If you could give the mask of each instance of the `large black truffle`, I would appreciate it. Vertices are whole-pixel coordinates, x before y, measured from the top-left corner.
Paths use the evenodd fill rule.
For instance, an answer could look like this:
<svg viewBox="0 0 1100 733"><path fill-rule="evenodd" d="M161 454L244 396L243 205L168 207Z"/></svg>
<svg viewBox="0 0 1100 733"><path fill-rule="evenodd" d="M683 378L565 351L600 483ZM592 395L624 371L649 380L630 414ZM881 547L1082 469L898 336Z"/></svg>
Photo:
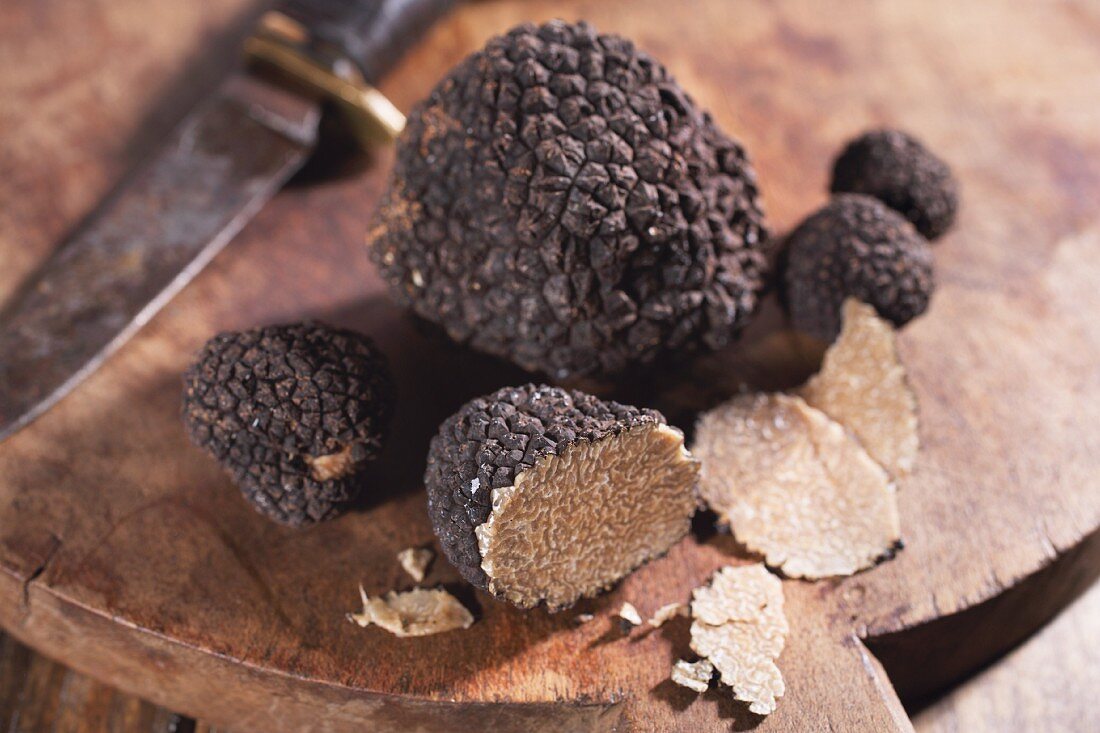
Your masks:
<svg viewBox="0 0 1100 733"><path fill-rule="evenodd" d="M440 324L453 339L555 378L613 374L632 364L651 362L662 353L726 345L752 315L766 280L766 235L754 174L743 148L714 125L657 61L619 36L598 34L588 25L559 22L516 27L458 65L412 113L398 146L396 166L371 235L373 257L398 300L428 320Z"/></svg>
<svg viewBox="0 0 1100 733"><path fill-rule="evenodd" d="M904 216L927 238L934 239L946 232L953 224L958 206L958 185L946 163L932 153L918 139L898 130L883 129L868 132L849 142L834 163L831 191L835 193L856 193L874 196Z"/></svg>
<svg viewBox="0 0 1100 733"><path fill-rule="evenodd" d="M908 221L878 200L867 196L847 194L835 196L828 204L809 217L789 236L785 254L784 297L793 323L797 328L826 341L832 341L840 331L843 300L851 296L875 307L880 316L900 327L925 311L934 288L933 261L930 246Z"/></svg>
<svg viewBox="0 0 1100 733"><path fill-rule="evenodd" d="M446 555L469 582L519 606L528 608L542 602L554 611L603 590L646 561L661 554L686 533L695 507L697 464L684 449L682 433L667 426L661 414L603 400L577 391L530 384L503 389L468 403L443 423L432 441L425 476L430 518Z"/></svg>
<svg viewBox="0 0 1100 733"><path fill-rule="evenodd" d="M223 333L208 341L184 376L183 417L191 440L218 460L234 479L246 497L262 514L289 526L311 523L335 517L357 493L362 466L378 454L386 437L394 402L394 387L385 359L368 337L314 322Z"/></svg>

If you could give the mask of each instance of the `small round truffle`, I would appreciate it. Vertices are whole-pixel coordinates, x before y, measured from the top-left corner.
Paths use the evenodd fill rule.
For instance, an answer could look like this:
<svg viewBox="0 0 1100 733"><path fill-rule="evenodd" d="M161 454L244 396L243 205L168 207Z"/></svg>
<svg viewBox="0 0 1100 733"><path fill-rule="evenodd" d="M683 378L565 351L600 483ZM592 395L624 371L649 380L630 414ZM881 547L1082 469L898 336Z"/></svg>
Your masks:
<svg viewBox="0 0 1100 733"><path fill-rule="evenodd" d="M184 375L183 416L190 439L214 457L233 477L242 492L258 511L277 522L295 526L326 520L339 514L358 492L361 467L381 451L393 410L394 387L385 358L370 339L357 333L316 323L302 323L223 333L208 341Z"/></svg>
<svg viewBox="0 0 1100 733"><path fill-rule="evenodd" d="M835 161L831 189L832 193L856 193L874 196L904 216L927 238L934 239L946 232L953 225L958 205L958 185L947 164L927 149L920 141L902 131L885 129L867 132L849 143Z"/></svg>
<svg viewBox="0 0 1100 733"><path fill-rule="evenodd" d="M719 130L658 62L622 37L598 34L588 24L555 21L540 26L522 25L491 41L456 67L412 113L399 143L393 176L370 235L372 256L396 299L458 341L558 379L588 375L607 376L666 354L700 347L719 348L730 342L755 311L767 274L766 231L754 173L742 146Z"/></svg>
<svg viewBox="0 0 1100 733"><path fill-rule="evenodd" d="M846 194L836 196L826 205L808 218L789 236L785 253L784 296L792 322L800 330L823 340L832 341L840 331L843 301L851 296L875 307L880 316L899 327L925 311L934 289L933 262L930 246L908 221L878 200L867 196Z"/></svg>
<svg viewBox="0 0 1100 733"><path fill-rule="evenodd" d="M425 479L430 519L446 555L468 582L525 609L542 603L557 611L607 588L645 562L660 555L687 533L696 505L697 462L685 450L682 432L668 426L660 413L602 400L578 391L533 384L503 389L468 403L442 424L430 447Z"/></svg>

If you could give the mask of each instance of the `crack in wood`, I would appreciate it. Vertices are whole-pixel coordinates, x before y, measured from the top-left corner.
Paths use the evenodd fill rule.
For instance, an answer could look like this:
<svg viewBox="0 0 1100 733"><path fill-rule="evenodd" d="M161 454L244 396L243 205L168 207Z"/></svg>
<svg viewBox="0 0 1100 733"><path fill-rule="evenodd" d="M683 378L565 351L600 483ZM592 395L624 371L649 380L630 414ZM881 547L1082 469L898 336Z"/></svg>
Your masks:
<svg viewBox="0 0 1100 733"><path fill-rule="evenodd" d="M46 571L63 544L63 540L55 533L49 532L50 542L42 560L25 578L22 585L22 605L21 614L23 622L30 615L30 593L31 585L36 582Z"/></svg>

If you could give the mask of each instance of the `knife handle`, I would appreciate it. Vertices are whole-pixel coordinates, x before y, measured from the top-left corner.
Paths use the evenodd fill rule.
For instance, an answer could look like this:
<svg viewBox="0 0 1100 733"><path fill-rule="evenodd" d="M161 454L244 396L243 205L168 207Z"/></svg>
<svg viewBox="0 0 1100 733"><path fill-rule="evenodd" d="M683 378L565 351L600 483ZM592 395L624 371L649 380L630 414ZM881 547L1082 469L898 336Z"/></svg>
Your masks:
<svg viewBox="0 0 1100 733"><path fill-rule="evenodd" d="M274 9L306 32L305 42L314 58L345 58L355 63L365 82L374 84L430 26L454 6L458 0L282 0Z"/></svg>

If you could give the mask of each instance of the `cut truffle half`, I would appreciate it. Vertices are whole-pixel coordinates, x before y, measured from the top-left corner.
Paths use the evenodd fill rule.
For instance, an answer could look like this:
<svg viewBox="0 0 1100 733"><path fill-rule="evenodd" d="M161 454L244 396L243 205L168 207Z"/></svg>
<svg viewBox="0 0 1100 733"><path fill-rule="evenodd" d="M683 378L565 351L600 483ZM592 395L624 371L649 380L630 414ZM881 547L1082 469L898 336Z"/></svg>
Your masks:
<svg viewBox="0 0 1100 733"><path fill-rule="evenodd" d="M738 567L728 566L715 573L709 585L695 589L691 606L691 649L718 670L722 682L732 688L736 699L747 702L751 712L761 715L773 713L786 687L776 661L782 652L789 627L783 609L784 602L781 582L760 564ZM704 692L702 681L703 666L695 677L695 685L689 679L679 683ZM681 668L681 673L689 672L687 668Z"/></svg>
<svg viewBox="0 0 1100 733"><path fill-rule="evenodd" d="M897 549L900 538L896 491L889 475L842 426L794 395L758 394L741 396L704 414L698 422L693 452L703 462L700 489L705 502L729 524L736 538L752 551L763 554L766 563L791 577L814 578L848 575L871 566Z"/></svg>
<svg viewBox="0 0 1100 733"><path fill-rule="evenodd" d="M743 146L720 130L659 62L622 37L598 33L586 23L553 22L521 25L493 39L454 68L412 112L398 144L393 175L368 238L372 255L396 300L444 330L453 339L556 379L610 375L688 350L722 348L750 321L769 278L768 239L755 174Z"/></svg>
<svg viewBox="0 0 1100 733"><path fill-rule="evenodd" d="M403 592L391 591L384 596L370 597L360 585L360 594L363 605L362 613L349 614L349 619L363 627L374 624L399 637L413 637L430 635L458 629L467 629L475 622L472 614L453 596L444 589L415 589Z"/></svg>
<svg viewBox="0 0 1100 733"><path fill-rule="evenodd" d="M948 165L912 135L899 130L882 129L870 131L849 142L835 161L830 189L835 193L856 193L874 196L904 216L927 238L934 239L946 232L954 222L958 206L958 185Z"/></svg>
<svg viewBox="0 0 1100 733"><path fill-rule="evenodd" d="M855 299L849 299L844 304L842 329L838 339L827 349L820 371L798 391L808 404L819 409L851 431L871 456L895 478L907 476L913 470L919 447L918 423L916 398L908 383L896 346L896 335L891 325L880 318L873 308Z"/></svg>
<svg viewBox="0 0 1100 733"><path fill-rule="evenodd" d="M847 298L854 297L873 306L882 317L899 327L926 311L934 289L933 259L929 244L906 219L875 198L863 195L846 194L836 196L827 204L800 224L789 236L784 256L783 295L793 326L823 341L831 342L840 331L842 305Z"/></svg>
<svg viewBox="0 0 1100 733"><path fill-rule="evenodd" d="M503 389L468 403L444 423L431 444L425 477L431 520L447 557L470 583L525 609L542 603L552 610L570 607L580 598L598 594L647 561L662 554L687 533L696 504L697 463L685 449L682 432L668 426L660 414L543 384Z"/></svg>
<svg viewBox="0 0 1100 733"><path fill-rule="evenodd" d="M210 454L226 469L255 508L270 518L289 525L303 525L337 516L358 493L363 466L378 455L386 439L394 403L394 387L385 358L369 338L354 332L313 322L263 327L246 331L222 333L208 341L184 376L183 417L190 439Z"/></svg>

